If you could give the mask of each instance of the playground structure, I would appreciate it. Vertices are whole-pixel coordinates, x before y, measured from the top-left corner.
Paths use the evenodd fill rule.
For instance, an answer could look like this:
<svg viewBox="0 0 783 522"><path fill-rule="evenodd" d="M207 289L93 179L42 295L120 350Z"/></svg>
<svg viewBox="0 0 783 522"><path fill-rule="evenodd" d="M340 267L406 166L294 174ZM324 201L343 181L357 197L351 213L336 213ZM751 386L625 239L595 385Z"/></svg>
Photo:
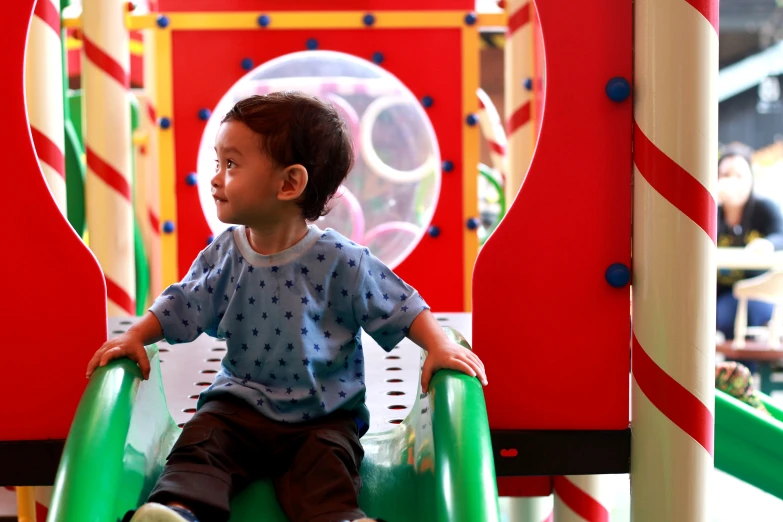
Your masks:
<svg viewBox="0 0 783 522"><path fill-rule="evenodd" d="M259 50L248 67L313 46L353 54L391 71L421 102L437 137L443 174L437 205L420 243L396 269L443 311L474 311L453 320L486 363L491 382L484 400L477 382L444 371L429 398L410 388L386 390L418 398L402 405L412 413L398 425L364 440L371 456L364 472L372 485L362 503L390 519L497 520L496 496L544 498L555 492L557 520L601 520L600 474L631 472L634 482L634 520L707 520L707 481L713 449L712 313L714 226L711 190L715 139L716 3L655 3L580 5L561 13L552 1L508 3L509 63L506 92L532 92L505 104L509 127L508 164L492 165L506 177L506 188L524 182L509 211L478 255L476 191L478 124L484 124L477 97L477 28L506 21L502 16L484 22L468 2L397 3L367 12L347 1L335 12L284 11L273 0L259 13L249 1L236 1L236 11L199 15L211 7L203 2L160 1L157 13L130 15L120 3L86 2L80 23L84 42L87 185L101 187L103 206L86 205L90 245L104 269L105 287L98 266L54 206L39 175L20 176L22 188L41 208L32 219L58 253L57 278L11 281L20 311L35 309L39 291L62 303L38 338L44 350L38 366L49 382L41 393L32 392L24 374L10 376L3 387L27 390L24 401L2 405L1 451L19 463L3 470L3 484L52 485L56 467L60 468L50 520L109 518L143 498L178 430L165 405L184 421L188 408L172 409L186 394L163 393L158 374L163 347L149 349L157 377L141 384L136 367L124 360L111 365L87 384L81 380L84 362L106 337L106 291L113 330L136 309L135 281L126 268L133 251L132 192L145 220L147 240L161 233L162 285L175 281L210 234L192 177L202 133L219 98L247 72L247 49ZM769 469L781 463L782 415L774 408L770 419L718 393L715 447L718 466L781 497L783 486ZM161 180L131 184L130 177L131 143L131 109L127 101L128 29L146 31L145 82L152 77L139 114L146 137L137 147L137 165L149 175L157 170ZM21 78L26 28L33 2L21 2L10 10L9 50L0 59ZM634 267L633 404L629 413L627 304L631 262L631 159L634 164ZM271 517L280 516L266 484L258 484L237 500L236 518L259 506ZM419 512L398 512L382 498L417 490L436 491ZM406 41L429 39L423 62L442 63L442 70L405 70ZM30 136L10 131L1 146L24 152L20 173L37 173ZM8 130L26 125L20 82L2 86L11 102ZM591 334L578 342L553 335L563 330L562 306L576 297L590 303L577 315L568 314L569 330ZM546 37L546 89L540 52L522 72L513 72L521 53L514 42L528 42L527 54ZM109 270L119 245L101 251L97 245L119 234L104 216L114 211L125 237L117 266ZM402 346L400 368L409 384L417 377L417 350ZM39 332L37 317L19 313L12 317L24 332ZM27 354L10 352L3 359L13 367L28 367ZM534 368L559 368L562 381L553 389L546 373ZM431 256L445 261L433 278L422 260ZM33 259L28 273L49 273L49 260ZM579 136L564 156L557 144L567 135ZM110 500L122 491L115 504L93 502L98 486ZM210 74L206 83L191 64L195 56ZM64 304L79 281L79 307ZM49 385L60 396L57 411L51 411ZM2 211L22 215L22 201ZM681 144L671 126L688 129ZM90 107L90 96L102 99L107 107ZM59 454L70 427L71 433L62 462ZM676 253L678 270L662 255ZM650 58L665 55L668 69ZM573 77L579 77L579 97L574 96ZM243 43L232 60L224 53ZM548 390L543 400L528 390ZM678 38L655 38L660 30ZM104 43L102 36L126 35ZM160 188L160 210L153 206ZM531 167L532 141L538 135Z"/></svg>

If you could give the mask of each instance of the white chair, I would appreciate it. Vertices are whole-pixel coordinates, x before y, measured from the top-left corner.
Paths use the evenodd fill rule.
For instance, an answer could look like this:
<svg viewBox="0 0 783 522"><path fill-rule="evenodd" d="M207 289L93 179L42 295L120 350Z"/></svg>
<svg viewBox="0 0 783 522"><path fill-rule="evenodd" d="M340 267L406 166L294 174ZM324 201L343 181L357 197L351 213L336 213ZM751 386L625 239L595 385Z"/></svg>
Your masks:
<svg viewBox="0 0 783 522"><path fill-rule="evenodd" d="M738 304L735 322L735 332L733 346L737 348L745 348L745 339L748 335L766 338L768 346L772 348L779 348L781 344L781 335L783 335L783 268L777 268L756 277L739 281L733 285L733 296L738 299ZM774 305L772 317L767 326L757 327L747 327L747 309L749 300L755 300L770 303Z"/></svg>

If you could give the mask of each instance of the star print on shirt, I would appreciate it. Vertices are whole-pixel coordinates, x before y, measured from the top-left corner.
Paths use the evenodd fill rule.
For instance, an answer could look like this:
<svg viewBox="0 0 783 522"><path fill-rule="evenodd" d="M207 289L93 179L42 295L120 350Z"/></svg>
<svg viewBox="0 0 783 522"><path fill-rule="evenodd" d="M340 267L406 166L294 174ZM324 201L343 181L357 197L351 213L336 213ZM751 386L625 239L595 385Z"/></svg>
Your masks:
<svg viewBox="0 0 783 522"><path fill-rule="evenodd" d="M318 314L316 314L312 316L313 321L319 321L321 318L322 317Z"/></svg>
<svg viewBox="0 0 783 522"><path fill-rule="evenodd" d="M275 328L275 332L277 336L280 336L281 334L281 330L279 328Z"/></svg>
<svg viewBox="0 0 783 522"><path fill-rule="evenodd" d="M306 275L309 273L309 269L307 267L303 266L301 269L301 274Z"/></svg>
<svg viewBox="0 0 783 522"><path fill-rule="evenodd" d="M382 272L380 273L380 277L383 281L384 280L386 279L386 275Z"/></svg>
<svg viewBox="0 0 783 522"><path fill-rule="evenodd" d="M328 339L331 337L331 334L328 330L324 332L324 337Z"/></svg>
<svg viewBox="0 0 783 522"><path fill-rule="evenodd" d="M286 287L291 288L293 286L293 282L291 280L287 280L285 284Z"/></svg>
<svg viewBox="0 0 783 522"><path fill-rule="evenodd" d="M278 272L279 268L278 266L272 266L271 269L271 271L275 273Z"/></svg>
<svg viewBox="0 0 783 522"><path fill-rule="evenodd" d="M348 291L346 289L342 289L341 292L341 293L343 297L347 297L348 295Z"/></svg>
<svg viewBox="0 0 783 522"><path fill-rule="evenodd" d="M307 335L308 331L307 328L302 328L301 331L302 335Z"/></svg>
<svg viewBox="0 0 783 522"><path fill-rule="evenodd" d="M250 305L254 305L255 301L256 300L252 297L251 296L248 300L248 301Z"/></svg>
<svg viewBox="0 0 783 522"><path fill-rule="evenodd" d="M247 351L249 349L247 343L242 343L241 348L243 351Z"/></svg>
<svg viewBox="0 0 783 522"><path fill-rule="evenodd" d="M287 348L288 351L293 351L294 349L294 345L292 343L288 343Z"/></svg>
<svg viewBox="0 0 783 522"><path fill-rule="evenodd" d="M279 365L282 366L286 366L286 361L284 359L280 359L279 361Z"/></svg>
<svg viewBox="0 0 783 522"><path fill-rule="evenodd" d="M290 395L293 391L293 389L289 387L286 389L286 393Z"/></svg>
<svg viewBox="0 0 783 522"><path fill-rule="evenodd" d="M278 297L274 296L273 295L271 299L273 303L273 304L277 304L278 300L279 301Z"/></svg>
<svg viewBox="0 0 783 522"><path fill-rule="evenodd" d="M271 345L267 343L265 343L264 348L265 351L270 351L271 349Z"/></svg>
<svg viewBox="0 0 783 522"><path fill-rule="evenodd" d="M287 311L285 315L285 318L289 320L293 317L292 312L288 311Z"/></svg>
<svg viewBox="0 0 783 522"><path fill-rule="evenodd" d="M267 314L268 313L264 312L262 314L262 319L265 320L268 318Z"/></svg>
<svg viewBox="0 0 783 522"><path fill-rule="evenodd" d="M306 305L309 304L309 299L307 297L303 297L302 299L301 297L301 303Z"/></svg>
<svg viewBox="0 0 783 522"><path fill-rule="evenodd" d="M318 292L323 292L324 289L322 285L318 284L315 286L315 290Z"/></svg>
<svg viewBox="0 0 783 522"><path fill-rule="evenodd" d="M325 261L325 256L322 254L318 254L317 259L320 263L321 262Z"/></svg>
<svg viewBox="0 0 783 522"><path fill-rule="evenodd" d="M372 292L368 291L365 295L365 298L369 300L369 298L370 300L373 296Z"/></svg>
<svg viewBox="0 0 783 522"><path fill-rule="evenodd" d="M189 326L189 322L188 321L183 319L182 322L183 325L185 326Z"/></svg>
<svg viewBox="0 0 783 522"><path fill-rule="evenodd" d="M258 332L260 332L255 328L253 328L252 332L253 336L258 336Z"/></svg>
<svg viewBox="0 0 783 522"><path fill-rule="evenodd" d="M302 360L302 362L304 366L308 366L310 362L308 358L306 358Z"/></svg>
<svg viewBox="0 0 783 522"><path fill-rule="evenodd" d="M256 367L257 366L260 367L261 365L261 361L259 359L255 359L254 363Z"/></svg>
<svg viewBox="0 0 783 522"><path fill-rule="evenodd" d="M342 391L338 393L341 398L345 398L346 397L346 393Z"/></svg>
<svg viewBox="0 0 783 522"><path fill-rule="evenodd" d="M355 261L353 260L349 260L348 265L351 267L355 267L356 265Z"/></svg>
<svg viewBox="0 0 783 522"><path fill-rule="evenodd" d="M259 285L262 289L263 288L266 286L264 281L262 280L261 280Z"/></svg>
<svg viewBox="0 0 783 522"><path fill-rule="evenodd" d="M241 313L236 315L236 320L240 322L244 319L243 313L242 315Z"/></svg>
<svg viewBox="0 0 783 522"><path fill-rule="evenodd" d="M164 308L163 314L168 317L169 315L170 317L171 312L169 310L165 309Z"/></svg>

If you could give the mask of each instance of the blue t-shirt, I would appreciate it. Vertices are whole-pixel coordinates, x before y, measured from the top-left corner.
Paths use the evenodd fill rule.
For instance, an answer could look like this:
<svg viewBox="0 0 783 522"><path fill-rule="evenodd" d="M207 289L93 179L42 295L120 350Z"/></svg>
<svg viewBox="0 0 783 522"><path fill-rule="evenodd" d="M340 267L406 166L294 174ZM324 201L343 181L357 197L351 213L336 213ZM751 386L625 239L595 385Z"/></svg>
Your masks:
<svg viewBox="0 0 783 522"><path fill-rule="evenodd" d="M367 249L352 242L333 230L322 231L312 225L303 239L287 250L271 255L260 255L250 247L244 225L227 229L199 254L185 278L166 289L149 309L161 323L165 339L171 344L191 342L203 333L227 340L227 351L214 383L200 394L199 405L215 397L231 395L242 399L270 419L286 422L300 422L314 419L339 410L355 411L359 419L369 425L369 412L365 404L365 371L360 329L364 329L385 350L390 350L405 337L415 317L428 306L415 290L399 278Z"/></svg>

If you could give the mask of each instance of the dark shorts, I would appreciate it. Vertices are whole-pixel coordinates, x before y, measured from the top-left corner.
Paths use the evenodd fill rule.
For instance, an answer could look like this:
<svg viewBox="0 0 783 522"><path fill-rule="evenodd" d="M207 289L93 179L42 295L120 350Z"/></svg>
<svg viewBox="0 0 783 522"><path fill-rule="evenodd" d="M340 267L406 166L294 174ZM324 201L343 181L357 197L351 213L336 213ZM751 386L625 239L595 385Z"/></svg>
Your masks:
<svg viewBox="0 0 783 522"><path fill-rule="evenodd" d="M279 423L266 418L240 399L221 398L205 403L186 425L167 459L167 463L149 499L162 504L177 502L191 509L202 522L223 522L228 520L230 499L252 481L268 477L272 479L278 501L291 522L331 522L361 518L366 515L358 508L358 497L361 487L359 470L364 455L353 413L338 412L317 420L294 424Z"/></svg>

